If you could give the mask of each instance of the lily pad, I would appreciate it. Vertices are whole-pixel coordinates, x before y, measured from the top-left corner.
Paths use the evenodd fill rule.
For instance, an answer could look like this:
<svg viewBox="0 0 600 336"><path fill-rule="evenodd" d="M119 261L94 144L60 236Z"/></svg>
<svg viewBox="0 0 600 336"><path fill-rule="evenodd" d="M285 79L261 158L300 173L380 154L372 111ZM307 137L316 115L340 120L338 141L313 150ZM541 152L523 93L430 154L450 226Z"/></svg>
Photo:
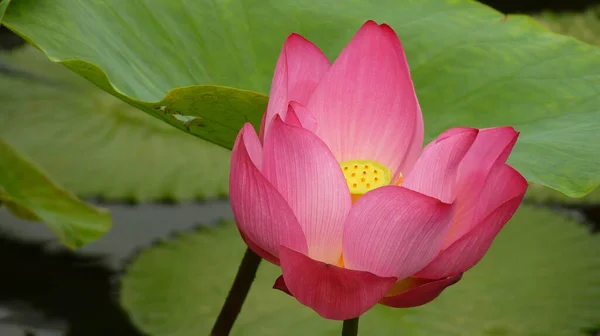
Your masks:
<svg viewBox="0 0 600 336"><path fill-rule="evenodd" d="M522 336L589 336L589 330L600 327L600 273L600 237L590 235L584 227L550 211L523 205L497 239L484 259L457 284L447 289L438 299L427 305L412 309L394 309L378 305L360 319L360 333L366 335L375 335ZM121 283L121 302L136 325L151 336L191 336L208 334L226 296L245 248L233 223L224 223L215 229L203 228L195 232L181 233L174 238L142 251L127 268ZM264 261L231 335L339 335L342 323L325 320L287 295L271 288L280 271L276 267Z"/></svg>
<svg viewBox="0 0 600 336"><path fill-rule="evenodd" d="M14 214L23 219L43 221L56 235L63 244L74 249L99 238L109 230L111 225L111 217L108 211L94 207L78 199L68 191L56 185L29 159L19 153L0 137L0 199Z"/></svg>
<svg viewBox="0 0 600 336"><path fill-rule="evenodd" d="M600 6L593 6L582 12L575 12L559 13L545 11L535 17L550 29L555 32L573 37L585 42L596 45L600 45ZM532 183L527 190L526 199L532 201L540 203L559 203L576 205L581 204L589 204L600 203L600 188L595 189L584 197L580 198L570 198L559 192L535 183Z"/></svg>
<svg viewBox="0 0 600 336"><path fill-rule="evenodd" d="M0 111L0 135L20 151L30 156L66 188L83 197L99 196L107 200L152 201L167 199L179 201L220 197L228 194L229 151L220 147L184 133L148 115L139 112L134 108L97 88L58 64L53 63L31 46L11 53L0 53L0 62L13 69L13 76L0 76L0 100L2 104Z"/></svg>

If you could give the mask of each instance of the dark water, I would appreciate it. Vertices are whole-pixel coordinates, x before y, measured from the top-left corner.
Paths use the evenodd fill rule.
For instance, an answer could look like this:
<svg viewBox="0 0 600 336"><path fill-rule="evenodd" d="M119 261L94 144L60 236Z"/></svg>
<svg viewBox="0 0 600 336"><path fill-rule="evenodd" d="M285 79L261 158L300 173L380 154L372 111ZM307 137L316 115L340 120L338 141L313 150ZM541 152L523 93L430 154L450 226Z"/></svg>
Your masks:
<svg viewBox="0 0 600 336"><path fill-rule="evenodd" d="M188 230L202 223L210 225L222 219L233 218L227 201L176 205L165 205L149 204L136 206L122 205L109 205L114 221L113 228L106 236L74 253L68 252L57 244L52 233L42 224L23 221L14 217L4 209L0 209L0 268L2 272L0 279L0 336L22 336L25 329L36 331L37 336L49 336L60 335L70 326L70 336L138 335L118 305L116 290L118 275L125 263L140 249L151 245L155 241L166 237L175 232Z"/></svg>
<svg viewBox="0 0 600 336"><path fill-rule="evenodd" d="M480 0L479 2L483 3L505 13L534 13L547 10L548 11L562 12L565 11L581 11L593 5L600 4L600 0Z"/></svg>

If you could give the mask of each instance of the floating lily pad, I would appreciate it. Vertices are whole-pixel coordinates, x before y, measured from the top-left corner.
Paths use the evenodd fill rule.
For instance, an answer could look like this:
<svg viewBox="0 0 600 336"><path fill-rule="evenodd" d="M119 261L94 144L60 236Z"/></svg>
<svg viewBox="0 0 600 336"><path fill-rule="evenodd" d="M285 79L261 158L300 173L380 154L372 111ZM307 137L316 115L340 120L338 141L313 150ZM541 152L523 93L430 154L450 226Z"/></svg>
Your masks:
<svg viewBox="0 0 600 336"><path fill-rule="evenodd" d="M379 305L361 317L360 332L364 335L372 335L517 336L589 336L589 331L600 326L600 237L590 235L582 225L572 222L553 212L523 205L497 239L484 259L457 284L447 289L438 299L427 305L413 309L393 309ZM121 302L138 328L153 336L192 336L208 334L226 296L245 248L233 224L225 223L214 229L204 228L196 232L181 233L174 238L142 251L127 268L121 283ZM256 280L231 335L339 335L342 323L325 320L287 295L271 288L275 279L280 273L278 268L263 261Z"/></svg>

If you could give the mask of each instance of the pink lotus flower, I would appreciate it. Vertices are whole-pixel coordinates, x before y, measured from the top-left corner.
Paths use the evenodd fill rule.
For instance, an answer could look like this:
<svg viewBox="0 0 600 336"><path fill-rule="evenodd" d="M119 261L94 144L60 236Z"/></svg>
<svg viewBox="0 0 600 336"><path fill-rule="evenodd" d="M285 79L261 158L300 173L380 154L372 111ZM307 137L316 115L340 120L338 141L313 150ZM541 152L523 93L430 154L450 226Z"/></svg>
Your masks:
<svg viewBox="0 0 600 336"><path fill-rule="evenodd" d="M276 66L268 107L263 119L259 137L250 124L244 125L237 138L232 153L230 184L230 198L240 233L249 247L266 260L281 266L282 275L274 285L326 318L340 320L357 317L378 303L393 307L410 307L424 304L436 298L443 289L459 281L462 275L482 258L497 234L517 209L527 188L526 180L505 162L518 136L512 127L480 129L455 127L443 133L422 150L424 129L422 116L403 49L394 31L389 26L367 21L332 65L317 47L299 35L291 34L286 41Z"/></svg>

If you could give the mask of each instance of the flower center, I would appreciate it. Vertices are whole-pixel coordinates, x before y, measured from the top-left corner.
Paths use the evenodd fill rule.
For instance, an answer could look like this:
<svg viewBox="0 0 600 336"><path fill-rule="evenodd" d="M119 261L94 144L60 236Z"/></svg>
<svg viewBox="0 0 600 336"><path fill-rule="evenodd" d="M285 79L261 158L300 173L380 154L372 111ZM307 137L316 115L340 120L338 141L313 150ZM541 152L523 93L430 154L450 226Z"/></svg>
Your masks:
<svg viewBox="0 0 600 336"><path fill-rule="evenodd" d="M341 168L352 196L353 203L361 196L369 191L382 186L389 185L392 179L391 172L389 169L377 162L369 160L353 160L340 163Z"/></svg>

